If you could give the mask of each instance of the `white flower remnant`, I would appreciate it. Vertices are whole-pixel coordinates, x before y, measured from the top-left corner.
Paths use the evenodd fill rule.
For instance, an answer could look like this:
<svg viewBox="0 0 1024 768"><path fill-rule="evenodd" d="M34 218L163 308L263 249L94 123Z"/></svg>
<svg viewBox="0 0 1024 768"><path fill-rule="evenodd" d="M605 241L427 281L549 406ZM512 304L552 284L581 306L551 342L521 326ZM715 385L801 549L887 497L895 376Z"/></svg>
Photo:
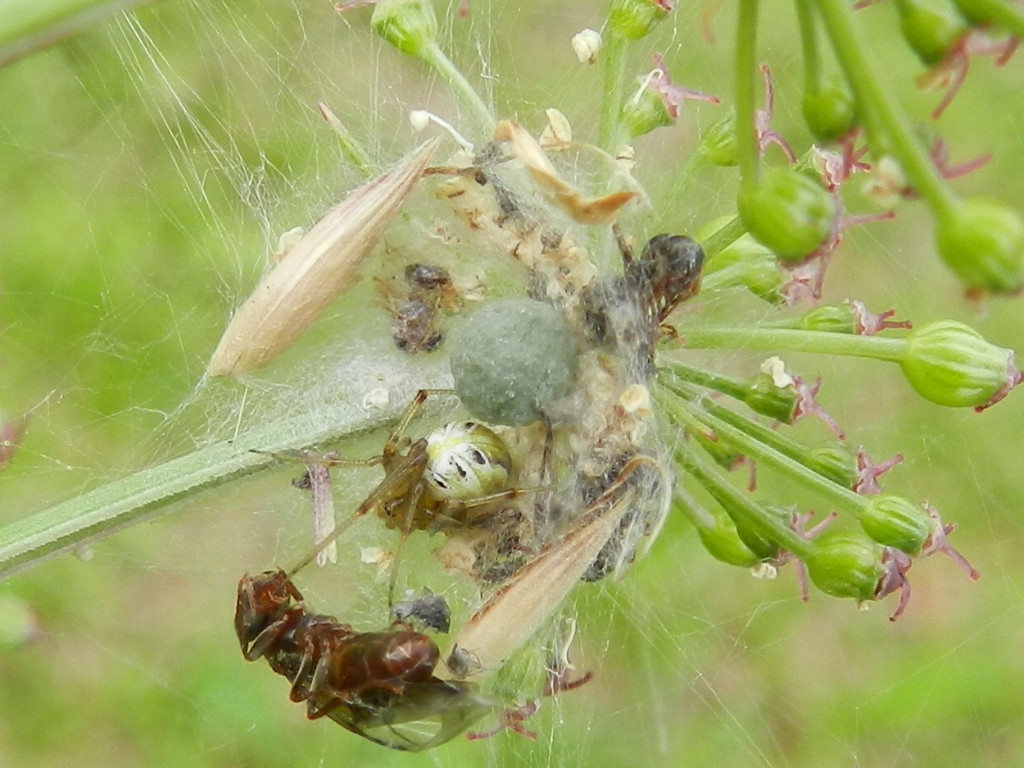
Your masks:
<svg viewBox="0 0 1024 768"><path fill-rule="evenodd" d="M571 46L580 63L589 64L595 64L602 45L602 38L599 32L595 30L587 28L574 35L571 40Z"/></svg>
<svg viewBox="0 0 1024 768"><path fill-rule="evenodd" d="M774 385L780 389L794 386L795 382L793 378L786 369L784 361L776 355L768 358L761 364L760 368L762 372L770 376Z"/></svg>

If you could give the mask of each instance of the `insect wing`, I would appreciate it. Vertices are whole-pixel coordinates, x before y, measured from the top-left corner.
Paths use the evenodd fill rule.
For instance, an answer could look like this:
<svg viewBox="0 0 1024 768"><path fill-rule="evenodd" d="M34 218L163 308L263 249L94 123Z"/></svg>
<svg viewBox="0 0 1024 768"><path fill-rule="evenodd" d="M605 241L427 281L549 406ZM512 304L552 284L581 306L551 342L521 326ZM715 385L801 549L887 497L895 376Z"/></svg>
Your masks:
<svg viewBox="0 0 1024 768"><path fill-rule="evenodd" d="M412 752L424 751L445 743L463 733L486 713L494 710L498 703L475 693L475 686L468 683L450 682L432 678L428 681L406 684L401 694L394 695L387 703L374 705L357 698L350 703L335 707L326 715L349 731L388 748Z"/></svg>

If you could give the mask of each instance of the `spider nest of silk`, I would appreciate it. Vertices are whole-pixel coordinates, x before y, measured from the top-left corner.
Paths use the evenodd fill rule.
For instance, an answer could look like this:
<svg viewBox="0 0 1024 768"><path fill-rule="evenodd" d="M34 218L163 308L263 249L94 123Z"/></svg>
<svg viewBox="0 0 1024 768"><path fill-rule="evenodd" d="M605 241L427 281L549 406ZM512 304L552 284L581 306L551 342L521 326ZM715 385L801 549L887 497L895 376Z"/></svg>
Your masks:
<svg viewBox="0 0 1024 768"><path fill-rule="evenodd" d="M451 365L457 394L471 414L499 430L511 452L514 487L538 490L513 501L519 512L518 561L520 565L599 513L603 504L628 494L615 533L581 577L592 580L623 570L634 557L640 538L655 533L669 507L672 487L670 460L659 442L647 385L654 373L653 355L667 298L660 294L647 248L640 260L627 253L631 246L619 235L625 274L602 275L584 241L610 244L606 233L622 206L639 195L634 181L613 159L564 138L568 126L547 127L539 143L517 125L502 122L493 141L476 154L462 153L451 160L450 175L435 186L434 195L452 207L452 219L435 225L434 236L481 254L478 258L509 258L521 264L526 298L493 300L470 315L451 345ZM545 152L594 156L614 168L625 190L590 199L561 177ZM481 567L478 558L472 574L489 582L488 573L507 574L514 570L506 559L495 568ZM465 538L455 532L444 552L454 552ZM699 279L699 267L686 280L690 295ZM602 239L588 237L594 229L604 230ZM447 562L460 562L444 553Z"/></svg>
<svg viewBox="0 0 1024 768"><path fill-rule="evenodd" d="M447 349L455 392L472 421L452 422L417 440L405 435L420 406L432 392L421 390L378 456L363 464L382 465L386 476L341 527L323 530L313 551L288 572L276 570L240 581L235 624L246 660L262 658L292 682L292 700L306 702L309 718L327 716L358 734L391 748L418 751L449 740L488 711L502 711L499 727L517 730L537 705L508 708L509 699L522 700L522 690L482 694L481 689L550 622L575 584L621 574L658 530L670 506L674 479L670 457L658 441L648 386L655 373L654 352L669 312L698 290L704 253L690 238L663 235L651 240L639 255L613 223L621 208L639 195L634 182L610 157L567 139L568 126L550 117L543 139L550 150L597 155L623 190L589 198L557 172L542 144L513 123L501 123L492 142L476 153L465 149L444 166L427 166L437 142L424 145L396 168L350 196L332 212L341 223L314 239L322 251L341 240L356 263L373 248L348 235L348 210L407 197L411 178L420 178L447 210L430 233L468 262L507 259L495 269L520 272L521 282L510 298L489 298L467 314L449 341L434 325L436 311L472 280L429 264L410 265L404 274L413 291L408 304L428 320L425 334L412 324L415 316L388 286L389 312L402 325L395 344L406 353ZM351 523L371 512L402 535L397 549L415 529L446 535L436 554L448 569L465 573L480 588L479 606L454 634L445 652L410 622L437 630L447 606L422 609L394 602L395 574L402 558L382 558L392 568L389 598L397 621L384 632L360 633L330 616L311 613L291 577L329 548ZM590 676L570 682L567 658L569 639L556 639L534 689L535 696L571 689ZM315 511L326 468L345 461L303 457L311 471L302 485L312 491ZM600 244L599 229L618 268L599 269L582 241ZM246 357L225 342L233 361Z"/></svg>

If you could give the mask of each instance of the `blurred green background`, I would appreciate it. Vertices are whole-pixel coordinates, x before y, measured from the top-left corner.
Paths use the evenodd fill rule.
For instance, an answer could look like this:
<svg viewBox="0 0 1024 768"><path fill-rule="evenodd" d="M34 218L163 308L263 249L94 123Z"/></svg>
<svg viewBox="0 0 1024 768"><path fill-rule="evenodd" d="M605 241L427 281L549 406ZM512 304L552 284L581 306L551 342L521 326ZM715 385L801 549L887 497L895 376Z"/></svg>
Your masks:
<svg viewBox="0 0 1024 768"><path fill-rule="evenodd" d="M577 667L596 672L586 687L545 702L529 726L541 734L535 743L508 733L481 743L459 740L420 757L387 752L328 723L310 723L266 665L243 662L230 623L239 575L293 560L308 546L307 511L286 467L202 494L75 557L63 556L0 583L0 766L165 766L462 765L1006 766L1024 756L1024 610L1021 514L1024 407L1020 392L981 417L921 403L891 368L871 363L794 358L797 368L825 375L825 407L879 460L901 451L908 460L888 477L887 489L930 500L961 528L953 540L984 575L976 585L939 557L914 566L914 596L904 618L890 625L888 602L865 613L817 594L804 606L790 571L769 583L710 560L682 520L671 519L649 555L619 584L587 585L573 599L579 623ZM203 368L232 310L255 283L280 232L308 221L355 184L336 139L314 112L318 99L334 106L384 165L412 143L404 114L412 106L452 114L442 87L368 34L365 9L341 16L322 0L166 0L112 20L0 70L0 410L29 416L28 430L15 460L0 473L0 524L214 440L230 437L239 422L302 405L306 385L345 381L344 356L386 334L388 317L364 289L353 298L374 307L360 328L348 328L336 307L308 340L251 383L244 409L240 384L204 382ZM446 24L446 45L472 80L486 83L501 111L536 127L545 107L558 106L584 138L597 119L599 75L576 63L567 44L571 33L601 24L600 3L472 2L469 18ZM928 217L913 204L902 207L897 221L851 231L826 280L826 300L858 299L919 322L948 317L972 323L995 343L1021 349L1021 300L969 304L933 254ZM1024 201L1024 104L1021 56L1002 69L975 61L963 91L938 126L958 162L992 150L994 160L957 187ZM732 208L732 172L700 168L681 186L678 173L699 136L726 108L691 105L679 126L638 141L639 176L652 193L651 229L687 231ZM675 82L729 98L732 11L690 2L641 49L664 52ZM797 40L787 3L763 28L762 56L773 64L778 93L775 127L801 147ZM891 9L881 4L859 13L891 84L911 114L922 120L939 97L914 88L920 67L894 36ZM380 600L385 590L361 565L329 575L316 605L343 618L354 593ZM351 508L375 475L355 471L340 510ZM340 562L358 562L352 543ZM358 537L378 535L367 520Z"/></svg>

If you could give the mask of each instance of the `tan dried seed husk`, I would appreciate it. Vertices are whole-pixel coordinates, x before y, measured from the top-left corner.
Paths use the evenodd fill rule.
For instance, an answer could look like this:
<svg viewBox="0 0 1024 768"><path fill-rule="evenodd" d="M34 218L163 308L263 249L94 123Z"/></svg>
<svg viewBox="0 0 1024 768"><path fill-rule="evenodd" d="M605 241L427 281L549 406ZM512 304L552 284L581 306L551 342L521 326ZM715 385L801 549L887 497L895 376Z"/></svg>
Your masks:
<svg viewBox="0 0 1024 768"><path fill-rule="evenodd" d="M356 273L363 260L376 245L392 220L410 195L438 145L440 139L433 139L405 156L396 166L353 192L318 221L280 260L232 318L208 365L208 375L237 377L268 364L289 347L314 321L333 299L356 282Z"/></svg>
<svg viewBox="0 0 1024 768"><path fill-rule="evenodd" d="M473 673L486 674L498 669L548 621L612 536L635 499L635 494L629 491L593 520L570 533L520 570L474 614L456 637L454 646L474 659Z"/></svg>
<svg viewBox="0 0 1024 768"><path fill-rule="evenodd" d="M519 125L511 121L501 121L495 133L495 141L510 141L512 154L523 163L538 188L547 200L560 208L578 223L589 226L610 224L615 221L621 208L640 194L636 191L628 190L617 191L597 198L589 198L560 177L538 141Z"/></svg>

